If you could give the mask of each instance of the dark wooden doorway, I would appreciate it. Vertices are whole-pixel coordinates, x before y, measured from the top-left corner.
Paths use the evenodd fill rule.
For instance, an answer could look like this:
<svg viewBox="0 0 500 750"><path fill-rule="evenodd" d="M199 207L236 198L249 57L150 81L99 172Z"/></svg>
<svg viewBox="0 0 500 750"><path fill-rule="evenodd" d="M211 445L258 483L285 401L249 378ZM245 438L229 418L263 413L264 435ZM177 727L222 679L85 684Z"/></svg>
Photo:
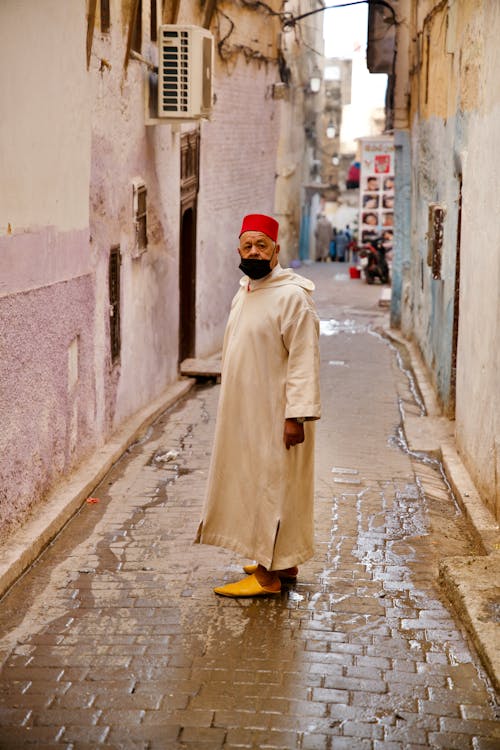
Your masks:
<svg viewBox="0 0 500 750"><path fill-rule="evenodd" d="M179 363L188 358L195 357L196 329L196 231L197 199L199 180L199 131L194 131L181 135L181 206L180 229L179 266Z"/></svg>
<svg viewBox="0 0 500 750"><path fill-rule="evenodd" d="M195 205L184 209L181 219L180 254L179 280L180 290L179 350L179 362L194 356L195 352L196 312L196 226Z"/></svg>
<svg viewBox="0 0 500 750"><path fill-rule="evenodd" d="M460 271L461 232L462 216L462 201L463 185L462 174L458 174L458 209L457 224L456 247L455 281L454 298L454 312L452 338L451 367L449 405L447 411L448 418L455 419L456 401L457 367L458 337L459 333Z"/></svg>

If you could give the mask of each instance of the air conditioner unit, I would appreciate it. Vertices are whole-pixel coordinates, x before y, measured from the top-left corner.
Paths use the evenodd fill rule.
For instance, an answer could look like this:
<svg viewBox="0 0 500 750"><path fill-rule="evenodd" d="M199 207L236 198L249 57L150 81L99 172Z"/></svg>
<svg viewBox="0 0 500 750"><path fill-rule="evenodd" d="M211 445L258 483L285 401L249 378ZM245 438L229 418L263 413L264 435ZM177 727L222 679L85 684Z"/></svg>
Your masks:
<svg viewBox="0 0 500 750"><path fill-rule="evenodd" d="M207 118L211 115L212 101L213 36L207 29L190 25L169 25L159 26L158 45L159 58L158 73L158 118L182 120Z"/></svg>

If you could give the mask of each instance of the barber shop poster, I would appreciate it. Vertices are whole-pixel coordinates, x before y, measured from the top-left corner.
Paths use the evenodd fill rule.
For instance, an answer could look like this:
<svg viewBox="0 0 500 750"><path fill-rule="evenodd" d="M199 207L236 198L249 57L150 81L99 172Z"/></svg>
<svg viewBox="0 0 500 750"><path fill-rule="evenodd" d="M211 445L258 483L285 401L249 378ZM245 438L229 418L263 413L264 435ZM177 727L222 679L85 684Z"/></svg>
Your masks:
<svg viewBox="0 0 500 750"><path fill-rule="evenodd" d="M361 245L382 237L387 250L392 250L394 215L394 141L392 136L371 137L360 138L361 156L360 185L360 217L359 224Z"/></svg>

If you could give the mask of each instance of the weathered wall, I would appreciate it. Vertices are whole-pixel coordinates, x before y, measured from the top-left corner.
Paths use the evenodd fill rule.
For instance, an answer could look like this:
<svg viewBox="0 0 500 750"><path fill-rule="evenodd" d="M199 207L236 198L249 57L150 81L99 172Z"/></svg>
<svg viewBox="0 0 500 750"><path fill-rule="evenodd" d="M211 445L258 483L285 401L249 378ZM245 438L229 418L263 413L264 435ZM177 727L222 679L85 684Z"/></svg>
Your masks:
<svg viewBox="0 0 500 750"><path fill-rule="evenodd" d="M173 133L170 125L146 127L144 119L144 65L135 60L130 60L125 74L123 69L125 30L115 24L108 35L95 34L91 67L92 93L92 145L90 201L90 226L98 292L96 298L96 334L100 356L96 360L102 428L106 435L124 419L152 400L171 382L177 378L178 310L179 135ZM111 364L109 352L109 320L107 280L109 251L115 245L120 245L121 263L121 352L118 362ZM147 189L147 221L148 243L146 251L136 257L136 239L133 206L133 184L136 179L143 181ZM143 56L154 58L154 46L148 38L147 15L143 24ZM101 65L102 58L110 62L110 67Z"/></svg>
<svg viewBox="0 0 500 750"><path fill-rule="evenodd" d="M3 62L0 68L2 166L0 176L0 351L0 396L2 423L0 434L0 527L2 531L12 526L62 473L69 471L93 444L92 424L95 410L93 361L94 355L94 287L89 253L88 206L90 135L89 92L85 62L85 4L42 0L36 3L7 0L0 4L0 48Z"/></svg>
<svg viewBox="0 0 500 750"><path fill-rule="evenodd" d="M500 391L498 380L500 369L500 216L498 210L498 176L500 172L500 153L498 147L498 136L500 125L500 52L498 46L500 30L500 6L493 0L485 0L481 9L464 29L462 46L466 49L464 65L470 75L465 76L461 93L464 108L473 107L468 118L467 150L465 154L460 295L460 316L458 350L456 428L459 447L485 501L500 520ZM474 56L481 41L483 46L479 60Z"/></svg>
<svg viewBox="0 0 500 750"><path fill-rule="evenodd" d="M500 8L494 0L455 2L447 5L429 1L415 3L413 38L419 40L413 49L413 74L411 91L412 165L412 204L411 269L405 274L408 303L402 308L402 326L406 333L417 340L427 363L445 413L456 416L456 440L464 459L487 505L500 517L500 474L499 465L500 391L497 380L500 339L500 254L497 247L500 228L496 200L500 158L497 146L500 120L500 58L497 41L500 30ZM438 202L446 208L441 280L433 280L427 261L427 211L430 202ZM454 394L452 372L456 257L460 229L460 246L459 303L456 390ZM459 229L458 222L460 180L462 180L462 219Z"/></svg>
<svg viewBox="0 0 500 750"><path fill-rule="evenodd" d="M418 337L424 357L429 366L441 402L446 411L450 400L451 387L452 337L453 329L458 206L459 189L455 167L460 159L461 121L451 116L446 123L435 117L413 123L413 133L418 132L418 137L412 139L412 245L411 284L413 292L410 303L403 312L402 323L405 331ZM427 261L428 245L427 239L428 221L428 207L431 202L445 205L446 213L442 260L441 279L434 280Z"/></svg>

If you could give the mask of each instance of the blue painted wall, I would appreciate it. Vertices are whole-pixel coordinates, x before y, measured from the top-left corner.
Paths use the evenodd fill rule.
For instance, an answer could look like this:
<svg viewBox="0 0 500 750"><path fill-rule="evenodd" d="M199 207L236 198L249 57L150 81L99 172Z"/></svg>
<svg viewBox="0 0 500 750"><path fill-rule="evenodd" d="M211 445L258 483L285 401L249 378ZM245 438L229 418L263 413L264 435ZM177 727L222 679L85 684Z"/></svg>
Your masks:
<svg viewBox="0 0 500 750"><path fill-rule="evenodd" d="M404 280L408 278L411 265L411 161L410 134L408 130L396 131L394 135L395 153L395 219L392 270L391 317L391 325L396 328L401 327L401 312Z"/></svg>

